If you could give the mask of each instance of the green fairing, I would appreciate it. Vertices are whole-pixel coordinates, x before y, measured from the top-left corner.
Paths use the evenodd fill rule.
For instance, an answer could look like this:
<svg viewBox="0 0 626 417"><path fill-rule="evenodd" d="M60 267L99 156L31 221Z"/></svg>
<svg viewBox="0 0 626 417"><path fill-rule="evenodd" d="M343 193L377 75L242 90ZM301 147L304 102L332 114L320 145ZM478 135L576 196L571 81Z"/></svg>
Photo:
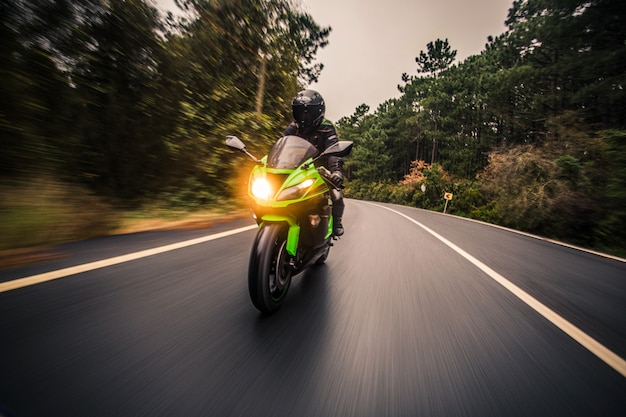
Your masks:
<svg viewBox="0 0 626 417"><path fill-rule="evenodd" d="M293 170L285 169L279 169L257 166L252 169L250 185L255 177L262 177L266 174L284 174L289 175L282 186L277 190L275 190L272 196L267 200L261 200L250 194L258 204L266 207L277 208L286 207L295 203L310 199L312 197L325 193L327 188L324 181L317 172L313 164L311 164L308 169L304 170L300 169ZM284 190L302 183L305 179L312 179L316 182L310 187L310 191L295 199L289 199L280 201L275 198Z"/></svg>
<svg viewBox="0 0 626 417"><path fill-rule="evenodd" d="M295 219L292 217L276 215L265 215L260 219L264 222L287 222L289 225L286 248L287 252L294 257L296 254L299 241L300 226L295 223Z"/></svg>
<svg viewBox="0 0 626 417"><path fill-rule="evenodd" d="M329 190L328 185L313 162L317 152L310 143L301 138L293 136L288 136L280 139L274 146L268 155L262 158L252 170L250 176L248 194L254 201L255 210L261 227L270 223L284 223L288 226L285 250L291 256L297 256L300 242L301 228L297 212L298 207L306 207L307 202L314 201L320 201L319 198L330 198L326 195ZM328 216L327 230L320 230L326 240L333 236L333 219L332 214ZM332 206L332 202L328 201L328 206ZM346 150L338 151L338 154Z"/></svg>
<svg viewBox="0 0 626 417"><path fill-rule="evenodd" d="M300 226L296 225L292 226L290 225L288 233L286 248L287 251L290 255L295 256L298 248L300 230Z"/></svg>
<svg viewBox="0 0 626 417"><path fill-rule="evenodd" d="M325 239L327 239L331 236L333 232L334 222L334 217L331 216L328 225L328 230L326 236L325 234Z"/></svg>

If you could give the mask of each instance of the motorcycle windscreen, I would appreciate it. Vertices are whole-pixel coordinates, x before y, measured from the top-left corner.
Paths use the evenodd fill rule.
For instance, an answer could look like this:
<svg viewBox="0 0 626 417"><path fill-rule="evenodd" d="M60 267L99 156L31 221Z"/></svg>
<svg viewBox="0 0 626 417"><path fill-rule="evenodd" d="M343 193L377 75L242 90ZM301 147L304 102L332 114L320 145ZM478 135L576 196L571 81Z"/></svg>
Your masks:
<svg viewBox="0 0 626 417"><path fill-rule="evenodd" d="M308 141L297 136L284 136L277 141L268 154L267 165L270 167L280 169L294 169L310 158L315 157L318 153L316 148L310 143Z"/></svg>

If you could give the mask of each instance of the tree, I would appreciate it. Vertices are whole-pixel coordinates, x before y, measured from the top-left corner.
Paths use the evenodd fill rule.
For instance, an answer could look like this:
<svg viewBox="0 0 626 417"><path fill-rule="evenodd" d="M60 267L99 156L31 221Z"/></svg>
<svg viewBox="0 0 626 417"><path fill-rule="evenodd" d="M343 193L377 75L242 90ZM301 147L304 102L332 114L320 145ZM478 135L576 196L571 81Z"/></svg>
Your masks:
<svg viewBox="0 0 626 417"><path fill-rule="evenodd" d="M70 108L74 93L68 84L66 72L75 60L74 50L80 39L78 28L85 17L90 15L90 11L98 9L97 1L87 0L37 0L33 1L10 0L0 3L0 58L3 64L0 70L1 83L0 88L0 142L2 149L0 157L0 176L5 177L41 175L66 169L65 163L70 157L67 147L75 138Z"/></svg>
<svg viewBox="0 0 626 417"><path fill-rule="evenodd" d="M601 185L595 197L596 203L602 207L602 211L596 215L597 226L594 230L595 245L604 249L621 248L620 256L626 255L626 213L626 130L609 130L600 132L601 140L601 152L594 165L595 176L590 180Z"/></svg>
<svg viewBox="0 0 626 417"><path fill-rule="evenodd" d="M626 121L624 114L626 95L623 90L623 69L626 62L626 28L626 14L619 0L596 0L592 1L576 0L549 2L538 0L515 1L506 22L509 27L508 39L510 44L519 54L521 64L527 69L517 82L517 88L523 88L527 91L528 119L535 122L534 128L538 133L534 135L537 139L550 138L553 132L543 129L546 119L565 111L576 111L584 114L589 122L603 124L608 127L622 127Z"/></svg>
<svg viewBox="0 0 626 417"><path fill-rule="evenodd" d="M455 61L457 50L452 50L447 38L445 40L437 39L436 41L427 43L427 52L421 51L419 55L415 60L418 65L418 73L430 75L435 78L442 72L446 70Z"/></svg>
<svg viewBox="0 0 626 417"><path fill-rule="evenodd" d="M102 194L133 201L145 193L153 192L161 187L164 182L158 177L167 171L168 152L163 138L172 128L172 120L166 100L161 100L168 95L162 83L162 69L165 57L160 35L162 28L157 10L140 0L110 0L94 19L88 22L84 30L86 38L70 74L71 79L80 98L76 108L80 115L76 122L76 128L81 135L77 168L88 184Z"/></svg>
<svg viewBox="0 0 626 417"><path fill-rule="evenodd" d="M355 146L351 156L346 163L347 169L350 173L350 177L367 182L372 182L389 177L389 162L390 158L386 151L386 142L389 138L386 134L379 126L375 126L358 138L354 138L355 142Z"/></svg>
<svg viewBox="0 0 626 417"><path fill-rule="evenodd" d="M431 165L435 162L438 143L441 135L440 130L442 108L450 98L445 95L439 87L439 76L453 63L456 56L456 51L451 49L447 39L443 41L438 38L434 43L430 41L427 45L427 52L421 51L416 60L418 67L417 71L422 74L426 74L430 80L428 88L430 93L419 103L423 109L420 113L422 122L422 126L432 126L432 128L423 129L427 137L432 139Z"/></svg>
<svg viewBox="0 0 626 417"><path fill-rule="evenodd" d="M310 16L295 9L290 2L283 0L262 0L219 1L189 0L183 5L194 12L176 33L169 35L167 47L178 58L172 72L176 81L176 90L181 94L176 131L167 139L174 152L175 163L185 184L178 187L188 187L190 183L196 193L209 190L216 195L228 193L228 176L235 168L224 156L228 151L223 145L223 136L235 133L249 143L251 151L260 154L266 152L290 117L288 103L305 82L316 79L322 66L312 63L317 50L326 45L330 28L320 28Z"/></svg>

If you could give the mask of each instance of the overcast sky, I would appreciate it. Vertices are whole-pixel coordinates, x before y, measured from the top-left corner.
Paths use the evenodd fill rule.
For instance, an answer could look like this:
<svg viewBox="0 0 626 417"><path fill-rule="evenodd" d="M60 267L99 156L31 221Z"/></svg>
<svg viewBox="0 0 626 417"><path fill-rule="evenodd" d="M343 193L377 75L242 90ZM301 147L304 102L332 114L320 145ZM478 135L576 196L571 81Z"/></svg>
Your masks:
<svg viewBox="0 0 626 417"><path fill-rule="evenodd" d="M386 100L400 96L396 86L401 83L401 73L416 75L415 57L425 49L428 42L447 38L453 50L457 50L457 61L462 61L469 56L478 54L483 50L489 35L498 36L506 30L504 25L512 0L294 0L302 4L303 10L309 13L320 26L332 26L332 31L329 37L329 45L318 52L318 61L325 65L318 83L309 86L320 92L326 101L326 117L335 123L340 117L352 115L357 106L364 103L373 111ZM173 0L157 0L162 4L173 4Z"/></svg>

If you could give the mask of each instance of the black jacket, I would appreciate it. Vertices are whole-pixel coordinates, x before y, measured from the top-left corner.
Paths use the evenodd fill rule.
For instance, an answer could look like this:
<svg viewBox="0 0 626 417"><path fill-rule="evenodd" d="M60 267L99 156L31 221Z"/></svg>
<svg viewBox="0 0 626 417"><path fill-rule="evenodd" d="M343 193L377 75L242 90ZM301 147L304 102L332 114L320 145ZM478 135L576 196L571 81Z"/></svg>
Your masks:
<svg viewBox="0 0 626 417"><path fill-rule="evenodd" d="M332 123L328 120L324 119L318 128L310 134L302 134L295 123L290 124L283 133L283 136L292 135L298 136L304 138L316 147L319 154L330 146L338 142L338 136ZM327 161L322 161L323 165L327 166L331 172L338 171L343 174L343 159L340 157L330 156Z"/></svg>

